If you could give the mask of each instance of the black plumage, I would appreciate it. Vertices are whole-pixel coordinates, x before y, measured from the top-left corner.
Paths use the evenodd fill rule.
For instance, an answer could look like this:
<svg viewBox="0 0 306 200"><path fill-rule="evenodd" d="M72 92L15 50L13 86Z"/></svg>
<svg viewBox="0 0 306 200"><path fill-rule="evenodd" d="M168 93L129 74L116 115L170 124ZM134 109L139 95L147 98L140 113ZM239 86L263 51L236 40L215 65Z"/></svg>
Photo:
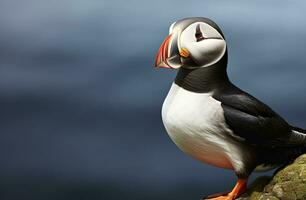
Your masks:
<svg viewBox="0 0 306 200"><path fill-rule="evenodd" d="M299 128L295 128L290 125L279 115L268 106L249 94L236 87L229 79L226 71L227 65L227 50L222 59L215 64L208 67L191 69L184 68L180 68L174 82L181 87L187 90L198 93L203 93L212 92L215 99L221 102L227 124L233 132L235 139L248 145L253 146L257 156L253 158L255 161L250 162L249 173L258 165L280 165L290 161L302 153L306 152L306 131Z"/></svg>
<svg viewBox="0 0 306 200"><path fill-rule="evenodd" d="M228 52L224 36L220 28L212 20L205 18L188 18L177 21L173 26L178 28L170 30L172 41L170 50L164 48L169 40L164 41L161 52L171 52L168 59L176 58L176 66L179 70L163 106L163 121L169 135L179 148L197 159L210 164L224 168L233 169L238 177L237 184L231 192L224 195L217 195L216 199L235 199L245 190L248 178L254 169L268 170L288 163L301 154L306 152L306 131L291 125L268 106L251 95L235 86L228 78L227 71ZM194 33L193 40L187 39L189 43L183 47L185 52L189 50L184 47L191 45L190 52L183 54L189 56L178 57L180 50L178 35L186 30L191 38ZM204 42L211 39L210 46L198 46L193 43ZM159 51L156 61L167 61L166 53L162 57ZM163 64L163 62L156 62L156 66ZM201 28L200 23L207 24ZM199 44L206 45L210 42ZM172 68L171 63L167 68ZM190 26L194 32L190 32ZM209 33L213 33L219 32L213 35Z"/></svg>

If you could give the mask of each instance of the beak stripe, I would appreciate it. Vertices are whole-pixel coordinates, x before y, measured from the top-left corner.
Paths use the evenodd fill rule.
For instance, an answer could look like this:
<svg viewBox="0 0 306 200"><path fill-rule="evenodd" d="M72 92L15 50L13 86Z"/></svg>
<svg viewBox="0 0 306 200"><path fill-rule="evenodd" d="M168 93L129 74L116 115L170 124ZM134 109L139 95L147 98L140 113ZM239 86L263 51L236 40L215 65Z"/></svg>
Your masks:
<svg viewBox="0 0 306 200"><path fill-rule="evenodd" d="M172 34L168 35L167 37L162 44L159 49L155 59L155 66L158 67L172 68L167 62L168 54L168 50L169 44Z"/></svg>

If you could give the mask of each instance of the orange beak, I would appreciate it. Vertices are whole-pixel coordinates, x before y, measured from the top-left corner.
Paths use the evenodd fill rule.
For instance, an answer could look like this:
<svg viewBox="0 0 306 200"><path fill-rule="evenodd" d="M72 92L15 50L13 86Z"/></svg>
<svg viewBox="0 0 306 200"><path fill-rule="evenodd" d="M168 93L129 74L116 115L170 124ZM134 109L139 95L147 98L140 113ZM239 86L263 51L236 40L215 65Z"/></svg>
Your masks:
<svg viewBox="0 0 306 200"><path fill-rule="evenodd" d="M156 56L155 61L155 67L166 68L173 68L168 64L167 60L169 56L168 54L169 50L169 42L170 44L172 34L170 34L164 41L161 45Z"/></svg>

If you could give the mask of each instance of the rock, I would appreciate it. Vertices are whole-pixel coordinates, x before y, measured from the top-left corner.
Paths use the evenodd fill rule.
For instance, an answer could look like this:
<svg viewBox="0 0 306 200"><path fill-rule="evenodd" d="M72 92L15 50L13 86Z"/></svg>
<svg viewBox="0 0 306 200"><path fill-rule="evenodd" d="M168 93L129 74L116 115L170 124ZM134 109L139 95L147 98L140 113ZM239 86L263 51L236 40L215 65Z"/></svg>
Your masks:
<svg viewBox="0 0 306 200"><path fill-rule="evenodd" d="M260 177L253 182L249 187L246 193L236 200L306 200L306 154L299 157L292 163L280 170L272 177Z"/></svg>

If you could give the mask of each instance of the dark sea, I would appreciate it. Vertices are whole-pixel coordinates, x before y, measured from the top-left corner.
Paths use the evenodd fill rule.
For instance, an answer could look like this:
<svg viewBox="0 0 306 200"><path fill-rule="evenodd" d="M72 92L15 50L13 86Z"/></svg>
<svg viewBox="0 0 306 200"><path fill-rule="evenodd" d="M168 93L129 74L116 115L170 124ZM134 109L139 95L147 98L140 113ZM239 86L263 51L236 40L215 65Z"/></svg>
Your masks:
<svg viewBox="0 0 306 200"><path fill-rule="evenodd" d="M153 66L155 55L161 43L168 33L168 29L172 22L185 17L199 16L211 18L222 28L226 38L229 51L228 72L231 80L240 87L266 103L293 125L306 128L306 18L306 1L257 1L199 0L191 1L171 0L167 1L157 0L151 1L133 0L127 1L111 0L29 0L25 1L9 0L0 0L0 200L7 200L150 200L196 200L205 195L231 189L237 179L233 172L206 165L194 160L183 153L175 146L166 133L161 120L161 107L164 99L176 74L174 70L156 70ZM253 174L252 180L263 174Z"/></svg>

